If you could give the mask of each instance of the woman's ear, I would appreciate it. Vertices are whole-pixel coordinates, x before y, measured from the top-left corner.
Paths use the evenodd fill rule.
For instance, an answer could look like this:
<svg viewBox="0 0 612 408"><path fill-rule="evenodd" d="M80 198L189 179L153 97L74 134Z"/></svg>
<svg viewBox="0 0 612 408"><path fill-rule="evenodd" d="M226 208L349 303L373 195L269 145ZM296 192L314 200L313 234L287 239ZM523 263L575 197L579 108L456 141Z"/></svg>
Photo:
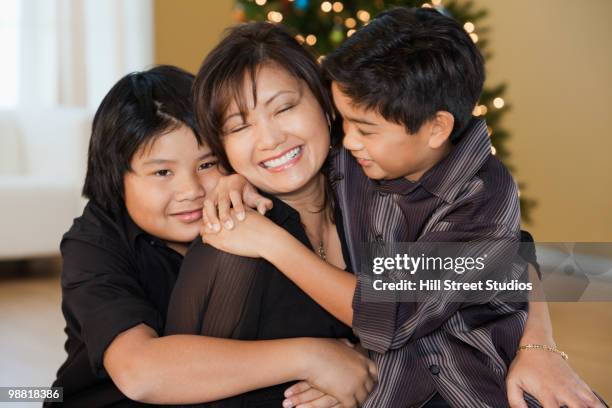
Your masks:
<svg viewBox="0 0 612 408"><path fill-rule="evenodd" d="M431 122L431 133L429 139L429 147L433 149L437 149L443 146L449 138L454 128L454 116L450 113L446 111L437 111Z"/></svg>

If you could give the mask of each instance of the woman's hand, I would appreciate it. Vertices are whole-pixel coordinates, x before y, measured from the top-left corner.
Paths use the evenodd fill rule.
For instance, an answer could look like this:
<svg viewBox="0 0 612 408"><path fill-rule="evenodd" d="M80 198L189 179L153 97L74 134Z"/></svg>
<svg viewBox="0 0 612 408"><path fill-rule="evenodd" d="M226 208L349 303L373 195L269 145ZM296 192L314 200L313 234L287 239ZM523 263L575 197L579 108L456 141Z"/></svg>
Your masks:
<svg viewBox="0 0 612 408"><path fill-rule="evenodd" d="M232 207L238 220L243 220L245 217L245 205L249 208L255 208L262 214L272 208L272 201L260 195L254 187L242 176L238 174L227 175L220 178L216 186L206 197L204 201L203 219L204 225L208 227L212 232L217 232L221 230L221 225L228 229L234 228L234 221L229 213Z"/></svg>
<svg viewBox="0 0 612 408"><path fill-rule="evenodd" d="M544 408L556 408L562 406L567 406L573 408L604 408L604 406L586 384L581 380L568 363L557 354L545 350L536 349L532 350L520 350L511 365L506 380L509 404L513 408L528 408L522 393L527 392L537 399Z"/></svg>
<svg viewBox="0 0 612 408"><path fill-rule="evenodd" d="M318 390L335 398L342 407L349 408L354 408L362 404L373 389L378 375L376 365L353 347L346 345L343 341L334 339L312 339L305 348L305 367L304 380Z"/></svg>
<svg viewBox="0 0 612 408"><path fill-rule="evenodd" d="M245 211L248 215L243 221L237 222L237 217L236 213L232 211L231 218L233 218L234 228L230 229L225 228L219 231L214 231L205 224L200 231L203 242L208 244L222 251L241 256L252 257L261 257L264 247L274 241L279 242L274 234L286 232L270 220L256 211L249 208Z"/></svg>

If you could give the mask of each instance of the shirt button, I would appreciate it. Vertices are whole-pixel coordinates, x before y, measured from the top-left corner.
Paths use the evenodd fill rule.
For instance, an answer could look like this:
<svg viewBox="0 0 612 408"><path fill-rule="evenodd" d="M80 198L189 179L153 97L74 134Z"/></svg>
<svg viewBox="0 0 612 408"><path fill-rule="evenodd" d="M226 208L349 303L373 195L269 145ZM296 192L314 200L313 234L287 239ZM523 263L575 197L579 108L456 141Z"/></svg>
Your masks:
<svg viewBox="0 0 612 408"><path fill-rule="evenodd" d="M379 197L386 197L388 194L384 192L378 192Z"/></svg>
<svg viewBox="0 0 612 408"><path fill-rule="evenodd" d="M155 241L154 240L150 240L149 242L151 246L155 246Z"/></svg>
<svg viewBox="0 0 612 408"><path fill-rule="evenodd" d="M381 234L377 234L375 238L378 243L383 243L384 241L383 236Z"/></svg>
<svg viewBox="0 0 612 408"><path fill-rule="evenodd" d="M432 365L429 367L430 373L434 375L438 375L440 372L441 371L439 366L437 365Z"/></svg>

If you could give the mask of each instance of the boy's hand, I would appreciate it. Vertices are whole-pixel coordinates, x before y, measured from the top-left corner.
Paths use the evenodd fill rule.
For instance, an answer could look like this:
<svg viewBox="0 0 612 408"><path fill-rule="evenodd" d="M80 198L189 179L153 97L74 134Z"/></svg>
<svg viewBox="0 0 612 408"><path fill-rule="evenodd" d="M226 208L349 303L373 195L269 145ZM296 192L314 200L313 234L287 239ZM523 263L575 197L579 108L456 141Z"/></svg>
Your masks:
<svg viewBox="0 0 612 408"><path fill-rule="evenodd" d="M341 407L340 403L333 396L323 393L304 380L293 385L286 390L284 394L286 398L283 402L283 408L289 408L293 407L300 408L324 408L333 407L331 408ZM338 339L349 347L357 351L365 357L368 357L367 351L361 347L360 343L356 344L351 343L348 339Z"/></svg>
<svg viewBox="0 0 612 408"><path fill-rule="evenodd" d="M311 339L304 349L306 369L303 379L313 387L335 398L342 407L349 408L356 408L364 402L373 389L378 377L378 373L375 363L365 357L353 348L348 346L340 340L332 339Z"/></svg>
<svg viewBox="0 0 612 408"><path fill-rule="evenodd" d="M262 257L262 253L266 246L271 242L283 242L277 240L274 234L278 232L282 234L284 230L269 219L248 207L246 211L247 217L242 221L238 222L236 213L233 209L230 218L235 225L230 229L226 228L216 232L205 225L201 228L200 232L203 242L212 246L222 251L230 253L235 255L255 258Z"/></svg>
<svg viewBox="0 0 612 408"><path fill-rule="evenodd" d="M284 394L286 398L282 404L283 408L290 408L294 407L301 408L329 408L340 407L339 402L333 396L326 394L319 390L313 387L307 381L302 381L295 384L286 390Z"/></svg>
<svg viewBox="0 0 612 408"><path fill-rule="evenodd" d="M228 229L233 228L234 222L230 215L230 208L234 209L237 220L244 220L246 214L245 209L245 205L250 208L255 208L262 214L272 208L272 201L260 195L254 187L242 176L238 174L234 174L221 177L213 191L207 195L204 201L203 218L204 225L208 227L212 233L217 232L221 230L221 225Z"/></svg>
<svg viewBox="0 0 612 408"><path fill-rule="evenodd" d="M544 408L566 406L574 408L604 408L604 406L586 384L581 380L568 363L557 354L542 350L526 350L519 352L510 367L506 380L509 405L513 408L528 408L522 393L527 392L537 399Z"/></svg>

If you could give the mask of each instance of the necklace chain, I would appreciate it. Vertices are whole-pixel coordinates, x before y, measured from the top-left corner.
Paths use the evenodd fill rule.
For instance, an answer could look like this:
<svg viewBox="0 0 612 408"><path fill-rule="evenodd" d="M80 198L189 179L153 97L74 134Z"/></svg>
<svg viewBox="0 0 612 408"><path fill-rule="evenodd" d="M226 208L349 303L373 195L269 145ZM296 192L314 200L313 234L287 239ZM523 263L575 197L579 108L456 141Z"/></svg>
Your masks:
<svg viewBox="0 0 612 408"><path fill-rule="evenodd" d="M318 248L318 253L319 257L325 261L326 261L326 253L324 247L323 242L321 241Z"/></svg>

